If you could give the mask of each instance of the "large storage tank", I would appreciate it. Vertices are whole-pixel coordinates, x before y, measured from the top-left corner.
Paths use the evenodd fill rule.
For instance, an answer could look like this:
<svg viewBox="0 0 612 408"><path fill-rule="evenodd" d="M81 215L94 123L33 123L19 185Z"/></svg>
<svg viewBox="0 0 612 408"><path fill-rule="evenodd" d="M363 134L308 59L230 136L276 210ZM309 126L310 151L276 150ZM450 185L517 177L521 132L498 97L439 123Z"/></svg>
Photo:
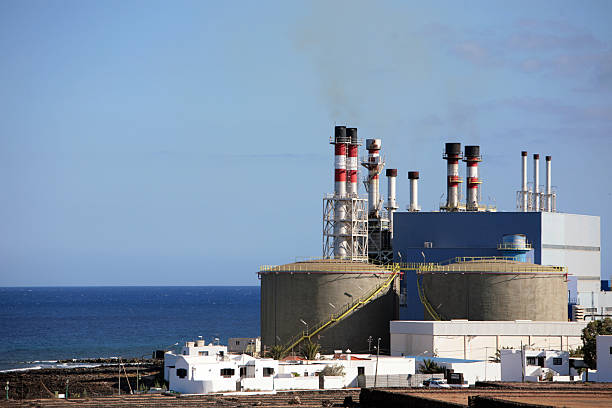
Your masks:
<svg viewBox="0 0 612 408"><path fill-rule="evenodd" d="M320 343L322 352L331 352L337 349L349 349L353 352L368 352L368 337L372 336L374 343L381 337L381 351L389 350L389 321L398 319L398 280L391 269L371 264L330 259L307 261L271 267L262 267L259 273L261 281L261 333L263 346L270 347L276 345L288 346L295 336L307 330L311 332L320 324L329 321L332 315L337 315L361 299L365 299L386 283L389 285L375 295L372 299L341 320L326 328L312 338L312 342Z"/></svg>
<svg viewBox="0 0 612 408"><path fill-rule="evenodd" d="M463 319L482 321L525 320L542 321L567 321L567 274L563 267L546 266L514 261L494 259L484 259L451 263L446 265L433 264L427 265L419 271L419 279L425 302L425 320L437 318L444 320ZM433 309L434 313L430 313L427 309Z"/></svg>

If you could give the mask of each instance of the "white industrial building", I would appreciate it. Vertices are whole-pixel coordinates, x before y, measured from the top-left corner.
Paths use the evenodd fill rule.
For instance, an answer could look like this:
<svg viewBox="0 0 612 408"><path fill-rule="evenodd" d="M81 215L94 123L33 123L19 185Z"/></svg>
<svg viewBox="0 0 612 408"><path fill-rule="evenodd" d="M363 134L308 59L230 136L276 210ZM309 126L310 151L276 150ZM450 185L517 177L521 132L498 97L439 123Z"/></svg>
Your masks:
<svg viewBox="0 0 612 408"><path fill-rule="evenodd" d="M612 335L598 335L596 339L597 367L596 382L612 382Z"/></svg>
<svg viewBox="0 0 612 408"><path fill-rule="evenodd" d="M551 349L568 351L582 345L581 333L587 322L499 321L480 321L453 320L449 321L390 321L391 356L433 356L451 358L479 360L487 360L495 355L496 351L505 347L520 349L523 345L535 349Z"/></svg>

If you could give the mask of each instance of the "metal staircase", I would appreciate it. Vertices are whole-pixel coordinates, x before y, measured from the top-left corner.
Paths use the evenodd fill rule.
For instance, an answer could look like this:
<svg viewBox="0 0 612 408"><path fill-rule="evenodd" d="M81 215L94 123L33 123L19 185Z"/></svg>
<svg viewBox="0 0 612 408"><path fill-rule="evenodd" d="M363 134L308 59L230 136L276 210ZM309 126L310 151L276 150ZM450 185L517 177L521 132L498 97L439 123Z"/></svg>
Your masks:
<svg viewBox="0 0 612 408"><path fill-rule="evenodd" d="M391 269L391 273L387 279L381 284L375 288L369 293L346 305L339 312L332 314L329 320L323 321L312 327L310 331L305 331L293 337L287 344L283 351L289 351L305 340L311 341L311 338L330 326L342 320L351 314L356 310L373 300L380 292L389 287L400 273L399 267L394 265Z"/></svg>

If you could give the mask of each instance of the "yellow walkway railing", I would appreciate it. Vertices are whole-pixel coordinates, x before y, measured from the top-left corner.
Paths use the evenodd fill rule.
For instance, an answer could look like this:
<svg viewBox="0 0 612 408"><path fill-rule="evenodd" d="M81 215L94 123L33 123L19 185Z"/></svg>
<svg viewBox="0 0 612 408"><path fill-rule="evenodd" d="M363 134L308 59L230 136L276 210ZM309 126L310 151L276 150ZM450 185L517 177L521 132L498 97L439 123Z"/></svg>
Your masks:
<svg viewBox="0 0 612 408"><path fill-rule="evenodd" d="M381 292L392 284L396 277L399 276L400 272L398 268L393 268L393 273L380 285L368 294L345 306L343 310L332 315L329 320L324 321L318 324L308 331L309 332L304 331L296 336L288 342L288 346L284 349L287 351L292 349L305 340L309 340L323 330L333 324L343 319L360 307L368 303L373 299Z"/></svg>

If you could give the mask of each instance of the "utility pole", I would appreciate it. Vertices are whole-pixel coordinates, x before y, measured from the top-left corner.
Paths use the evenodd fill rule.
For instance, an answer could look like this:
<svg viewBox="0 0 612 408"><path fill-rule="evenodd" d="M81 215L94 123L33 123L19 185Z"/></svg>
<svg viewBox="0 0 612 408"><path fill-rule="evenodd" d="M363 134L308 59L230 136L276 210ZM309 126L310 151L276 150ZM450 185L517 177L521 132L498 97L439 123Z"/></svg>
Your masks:
<svg viewBox="0 0 612 408"><path fill-rule="evenodd" d="M118 395L121 395L121 363L119 363L118 368L119 366L118 377Z"/></svg>
<svg viewBox="0 0 612 408"><path fill-rule="evenodd" d="M525 369L524 365L525 361L524 360L524 347L521 339L521 368L522 382L526 381L525 380Z"/></svg>
<svg viewBox="0 0 612 408"><path fill-rule="evenodd" d="M9 381L6 381L6 387L5 385L6 395L6 399L8 402L9 398Z"/></svg>
<svg viewBox="0 0 612 408"><path fill-rule="evenodd" d="M69 379L66 379L66 384L65 399L68 399L68 389Z"/></svg>
<svg viewBox="0 0 612 408"><path fill-rule="evenodd" d="M374 388L376 388L377 384L377 378L378 364L380 349L380 344L381 338L378 338L377 347L377 355L376 364L375 375L375 379Z"/></svg>

